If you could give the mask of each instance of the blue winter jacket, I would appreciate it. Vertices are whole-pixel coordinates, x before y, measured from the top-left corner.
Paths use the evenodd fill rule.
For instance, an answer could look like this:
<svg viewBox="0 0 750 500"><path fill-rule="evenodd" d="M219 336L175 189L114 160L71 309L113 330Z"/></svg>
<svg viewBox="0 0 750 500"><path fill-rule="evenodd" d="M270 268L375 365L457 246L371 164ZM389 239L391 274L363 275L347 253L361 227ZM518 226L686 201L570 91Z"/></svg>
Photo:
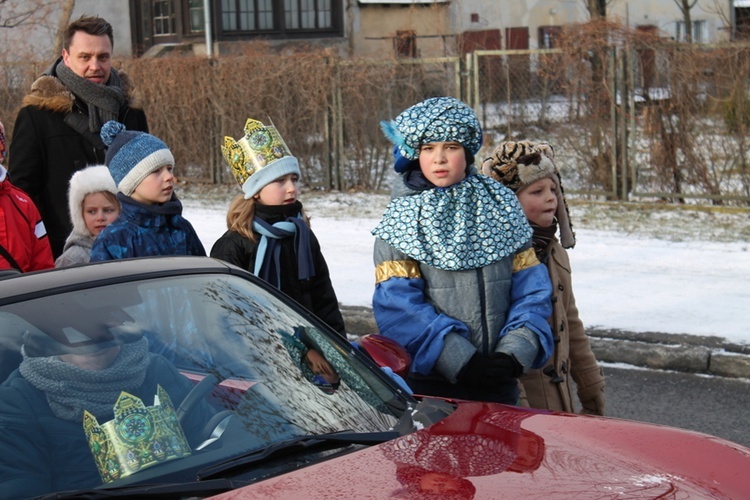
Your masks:
<svg viewBox="0 0 750 500"><path fill-rule="evenodd" d="M182 215L182 205L174 194L169 202L157 205L149 205L138 202L122 193L117 193L121 206L121 213L117 220L102 230L93 244L90 261L93 262L135 257L166 255L189 255L206 256L205 250L193 227Z"/></svg>
<svg viewBox="0 0 750 500"><path fill-rule="evenodd" d="M373 298L373 311L380 332L402 344L413 355L411 374L455 383L461 370L476 352L488 355L494 352L513 354L526 370L543 366L555 347L547 319L551 313L551 286L546 267L539 262L531 249L530 237L517 245L513 253L488 265L464 270L447 270L432 266L411 257L380 238L375 238L374 261L376 268L376 286ZM525 222L525 218L514 194L510 192L505 198L509 211L521 211L518 215ZM502 191L492 180L468 181L482 189L481 183L491 182L490 189ZM394 197L420 195L417 191L400 189ZM421 224L440 224L440 221L421 220Z"/></svg>

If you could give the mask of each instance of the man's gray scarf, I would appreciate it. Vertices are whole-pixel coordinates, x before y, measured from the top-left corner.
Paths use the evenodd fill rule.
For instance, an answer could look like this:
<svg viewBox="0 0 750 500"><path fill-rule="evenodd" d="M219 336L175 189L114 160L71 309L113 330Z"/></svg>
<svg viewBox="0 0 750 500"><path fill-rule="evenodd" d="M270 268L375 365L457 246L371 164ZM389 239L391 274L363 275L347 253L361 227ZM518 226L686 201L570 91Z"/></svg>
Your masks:
<svg viewBox="0 0 750 500"><path fill-rule="evenodd" d="M126 98L122 89L119 75L115 69L111 69L109 80L103 85L92 82L79 76L61 61L55 67L55 72L60 81L74 94L88 106L89 128L91 132L98 134L103 124L110 120L118 120L120 110L126 102Z"/></svg>
<svg viewBox="0 0 750 500"><path fill-rule="evenodd" d="M122 391L131 392L137 389L143 384L149 364L148 343L146 337L135 342L122 345L119 355L109 367L102 370L86 370L61 360L57 357L29 357L24 353L24 358L19 368L21 375L46 395L50 407L55 416L64 420L82 421L83 411L87 410L98 418L111 415L116 401Z"/></svg>

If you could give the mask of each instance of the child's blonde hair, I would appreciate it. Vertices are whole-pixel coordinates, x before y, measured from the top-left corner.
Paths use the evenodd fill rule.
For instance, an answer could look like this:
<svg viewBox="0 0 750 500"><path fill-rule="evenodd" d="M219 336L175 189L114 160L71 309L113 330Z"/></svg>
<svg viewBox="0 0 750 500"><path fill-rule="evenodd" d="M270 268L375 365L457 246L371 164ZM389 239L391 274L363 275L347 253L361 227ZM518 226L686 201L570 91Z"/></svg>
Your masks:
<svg viewBox="0 0 750 500"><path fill-rule="evenodd" d="M254 197L246 199L242 193L235 196L231 202L226 217L227 226L228 230L235 232L257 244L258 239L253 230L253 224L255 213L256 201ZM302 208L301 214L304 221L309 225L311 221Z"/></svg>

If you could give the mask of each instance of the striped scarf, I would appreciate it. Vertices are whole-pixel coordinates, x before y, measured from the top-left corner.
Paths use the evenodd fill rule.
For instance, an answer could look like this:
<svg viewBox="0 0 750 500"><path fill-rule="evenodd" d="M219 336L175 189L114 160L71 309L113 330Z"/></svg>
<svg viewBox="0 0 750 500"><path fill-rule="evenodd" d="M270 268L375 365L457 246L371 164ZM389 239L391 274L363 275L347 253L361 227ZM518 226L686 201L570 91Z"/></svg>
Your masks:
<svg viewBox="0 0 750 500"><path fill-rule="evenodd" d="M306 280L315 275L314 263L310 246L310 230L307 224L299 215L295 217L288 217L282 221L271 224L261 218L256 217L253 222L253 230L261 235L258 247L253 274L274 286L280 289L281 279L281 266L280 262L281 246L281 239L293 237L298 266L298 280Z"/></svg>

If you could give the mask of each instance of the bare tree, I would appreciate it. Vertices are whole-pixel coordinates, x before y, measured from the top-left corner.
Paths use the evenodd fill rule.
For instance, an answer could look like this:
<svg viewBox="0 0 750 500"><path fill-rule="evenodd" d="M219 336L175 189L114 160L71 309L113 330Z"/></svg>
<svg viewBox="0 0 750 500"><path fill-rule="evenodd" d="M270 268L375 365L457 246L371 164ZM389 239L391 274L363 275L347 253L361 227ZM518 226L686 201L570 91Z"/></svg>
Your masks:
<svg viewBox="0 0 750 500"><path fill-rule="evenodd" d="M693 41L692 25L691 12L692 8L696 5L698 0L673 0L680 10L683 17L684 25L684 35L686 43L692 43Z"/></svg>
<svg viewBox="0 0 750 500"><path fill-rule="evenodd" d="M76 0L0 0L0 28L6 28L0 30L0 45L4 47L3 59L7 61L39 61L60 55L62 34L68 22Z"/></svg>
<svg viewBox="0 0 750 500"><path fill-rule="evenodd" d="M53 7L58 3L50 0L0 0L0 28L10 29L38 22L41 14L49 13L50 7Z"/></svg>
<svg viewBox="0 0 750 500"><path fill-rule="evenodd" d="M9 3L9 0L0 0L0 28L14 28L23 25L31 18L32 18L36 9L35 6L30 3L25 5L26 8L18 9L13 8L14 6Z"/></svg>
<svg viewBox="0 0 750 500"><path fill-rule="evenodd" d="M591 20L599 19L599 18L603 19L606 18L606 8L608 1L606 0L584 0Z"/></svg>
<svg viewBox="0 0 750 500"><path fill-rule="evenodd" d="M55 41L53 50L55 54L61 54L63 46L63 40L65 31L71 19L71 16L75 6L75 0L63 0L62 10L57 30L55 34Z"/></svg>

